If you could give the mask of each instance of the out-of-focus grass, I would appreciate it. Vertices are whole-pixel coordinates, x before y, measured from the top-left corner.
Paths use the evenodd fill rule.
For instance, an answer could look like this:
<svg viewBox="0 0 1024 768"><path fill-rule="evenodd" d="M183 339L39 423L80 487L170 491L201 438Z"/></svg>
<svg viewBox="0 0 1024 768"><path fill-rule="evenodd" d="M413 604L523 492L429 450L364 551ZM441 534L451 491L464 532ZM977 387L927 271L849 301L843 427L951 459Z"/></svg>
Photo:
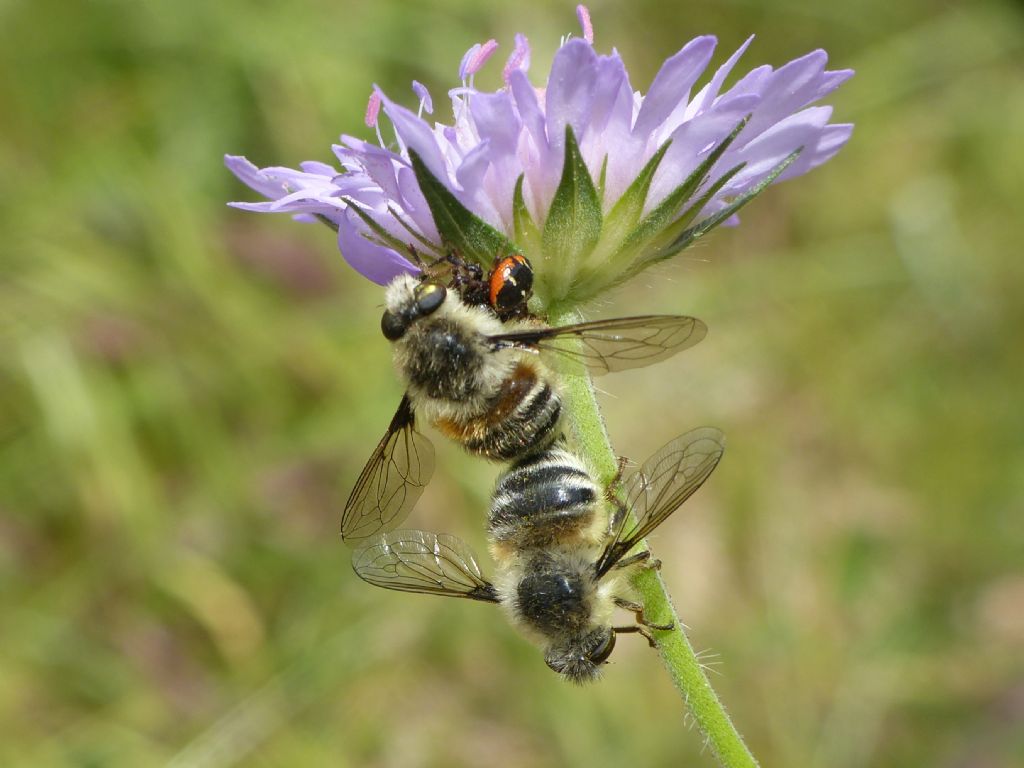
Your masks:
<svg viewBox="0 0 1024 768"><path fill-rule="evenodd" d="M264 165L323 158L338 132L358 132L371 81L399 95L415 76L442 98L466 46L494 35L506 46L517 29L532 34L535 72L543 72L560 33L575 31L571 6L532 2L491 9L462 0L427 3L94 2L71 5L43 0L0 8L0 224L3 234L0 292L0 763L42 765L424 765L709 765L653 653L625 640L602 684L582 691L563 685L489 607L382 592L355 579L336 533L340 503L400 396L378 328L380 293L343 267L327 230L227 210L224 200L252 197L220 167L222 152L242 152ZM636 87L645 88L660 61L695 33L719 33L723 56L752 31L760 34L747 63L780 63L819 45L859 74L836 95L837 118L858 123L851 146L813 175L772 190L748 209L740 229L718 232L682 259L613 296L597 313L690 312L709 321L709 340L674 362L602 381L615 446L637 460L685 428L712 423L728 432L731 448L713 480L653 540L695 643L714 652L715 684L764 765L997 767L1024 762L1024 354L1024 225L1024 25L1018 3L734 1L701 6L653 2L593 6L598 46L622 50ZM438 472L412 522L459 533L482 549L481 523L493 470L438 441Z"/></svg>

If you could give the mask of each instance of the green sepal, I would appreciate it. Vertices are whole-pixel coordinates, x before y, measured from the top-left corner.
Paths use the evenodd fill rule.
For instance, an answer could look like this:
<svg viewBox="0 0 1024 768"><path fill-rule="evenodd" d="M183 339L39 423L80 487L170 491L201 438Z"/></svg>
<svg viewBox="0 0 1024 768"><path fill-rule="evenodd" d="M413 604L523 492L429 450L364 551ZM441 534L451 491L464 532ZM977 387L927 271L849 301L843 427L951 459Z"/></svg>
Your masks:
<svg viewBox="0 0 1024 768"><path fill-rule="evenodd" d="M545 257L552 262L556 270L565 274L571 274L576 264L593 250L600 237L602 224L601 204L596 188L580 152L579 147L571 126L567 125L565 133L565 154L561 180L553 198L542 234L542 247Z"/></svg>
<svg viewBox="0 0 1024 768"><path fill-rule="evenodd" d="M358 204L350 198L348 198L348 209L357 214L371 230L376 237L378 244L391 248L404 255L410 255L411 251L409 245L393 235L386 230Z"/></svg>
<svg viewBox="0 0 1024 768"><path fill-rule="evenodd" d="M439 249L437 245L424 237L401 213L393 204L389 204L388 209L395 220L401 224L406 231L426 249L439 255Z"/></svg>
<svg viewBox="0 0 1024 768"><path fill-rule="evenodd" d="M606 218L605 225L607 231L614 232L619 230L626 231L634 227L639 220L654 176L660 164L672 142L668 140L656 151L624 193L615 204Z"/></svg>
<svg viewBox="0 0 1024 768"><path fill-rule="evenodd" d="M617 284L626 281L653 264L664 260L679 252L681 248L676 246L676 240L695 217L732 177L745 167L746 163L740 163L727 171L712 184L701 197L692 202L676 220L648 242L641 256L635 258L617 278Z"/></svg>
<svg viewBox="0 0 1024 768"><path fill-rule="evenodd" d="M320 222L326 225L330 228L335 232L339 232L339 225L331 220L323 214L316 213L318 214L313 214Z"/></svg>
<svg viewBox="0 0 1024 768"><path fill-rule="evenodd" d="M722 188L746 166L745 161L729 169L711 184L701 196L690 203L687 207L672 224L662 230L652 243L655 250L659 251L666 246L670 246L687 228L704 207L719 193Z"/></svg>
<svg viewBox="0 0 1024 768"><path fill-rule="evenodd" d="M673 223L681 206L688 200L705 181L710 170L737 137L749 120L749 115L740 121L730 134L695 168L693 172L644 218L633 230L619 249L618 253L629 253L644 245Z"/></svg>
<svg viewBox="0 0 1024 768"><path fill-rule="evenodd" d="M746 192L735 199L726 207L683 232L669 247L671 255L683 249L737 212L778 178L798 157L805 147L800 147L785 158L771 170L767 176Z"/></svg>
<svg viewBox="0 0 1024 768"><path fill-rule="evenodd" d="M523 192L524 174L520 174L515 184L513 203L513 226L516 243L521 247L528 258L532 255L539 256L541 247L541 234L526 205Z"/></svg>
<svg viewBox="0 0 1024 768"><path fill-rule="evenodd" d="M410 158L419 187L425 198L444 246L451 249L464 259L474 261L489 270L497 254L513 252L515 247L505 236L467 209L452 193L447 186L433 175L415 150L409 150Z"/></svg>

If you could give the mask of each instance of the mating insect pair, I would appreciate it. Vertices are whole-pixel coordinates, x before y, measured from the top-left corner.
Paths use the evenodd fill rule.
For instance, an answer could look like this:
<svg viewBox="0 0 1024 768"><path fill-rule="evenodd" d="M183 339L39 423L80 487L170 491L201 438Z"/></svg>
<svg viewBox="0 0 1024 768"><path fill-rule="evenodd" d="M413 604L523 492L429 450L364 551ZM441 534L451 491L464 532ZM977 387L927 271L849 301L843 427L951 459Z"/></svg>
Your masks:
<svg viewBox="0 0 1024 768"><path fill-rule="evenodd" d="M707 331L701 320L679 316L645 316L550 328L526 321L505 326L491 309L469 305L441 284L401 275L388 287L381 331L394 345L396 368L408 388L388 429L358 479L343 513L342 536L356 551L353 562L359 576L383 587L461 596L503 603L517 622L547 648L548 665L576 681L591 679L610 652L616 631L646 631L641 606L625 599L617 577L625 565L641 565L644 556L623 557L705 480L722 452L718 431L702 430L672 442L629 481L646 495L657 479L661 491L654 501L631 499L639 523L627 530L625 514L609 511L607 496L578 459L554 444L561 434L561 401L558 378L538 353L583 364L596 374L622 370L659 361L700 341ZM489 525L492 549L500 568L496 586L484 580L467 545L453 537L417 531L398 531L433 471L433 445L414 428L417 413L473 453L498 461L517 462L500 482ZM640 623L633 629L611 627L610 614L616 604L634 609Z"/></svg>

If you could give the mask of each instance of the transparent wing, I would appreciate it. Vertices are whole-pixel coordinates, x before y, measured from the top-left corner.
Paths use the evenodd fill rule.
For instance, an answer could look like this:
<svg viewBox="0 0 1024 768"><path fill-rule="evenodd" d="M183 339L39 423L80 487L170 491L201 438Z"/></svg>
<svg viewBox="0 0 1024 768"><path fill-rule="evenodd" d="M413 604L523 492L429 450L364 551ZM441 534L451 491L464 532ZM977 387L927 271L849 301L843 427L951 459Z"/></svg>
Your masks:
<svg viewBox="0 0 1024 768"><path fill-rule="evenodd" d="M403 522L419 497L434 471L434 451L430 440L415 430L414 412L407 394L402 400L385 434L377 446L357 480L343 511L341 523L342 538L351 546L360 546L365 540L382 532L392 530Z"/></svg>
<svg viewBox="0 0 1024 768"><path fill-rule="evenodd" d="M631 511L636 522L630 525L626 514L598 562L598 575L602 575L686 501L705 481L717 465L724 451L724 435L719 429L704 427L691 431L672 440L658 451L624 482L626 509Z"/></svg>
<svg viewBox="0 0 1024 768"><path fill-rule="evenodd" d="M353 553L353 567L358 576L371 584L388 589L474 599L489 602L498 602L497 594L492 584L483 577L475 556L466 543L454 536L415 530L400 530L382 534L373 542Z"/></svg>
<svg viewBox="0 0 1024 768"><path fill-rule="evenodd" d="M528 329L487 337L498 346L524 346L537 348L585 364L593 374L602 374L643 366L660 361L676 353L693 346L705 337L708 327L700 320L692 317L667 315L652 315L596 321L560 327Z"/></svg>

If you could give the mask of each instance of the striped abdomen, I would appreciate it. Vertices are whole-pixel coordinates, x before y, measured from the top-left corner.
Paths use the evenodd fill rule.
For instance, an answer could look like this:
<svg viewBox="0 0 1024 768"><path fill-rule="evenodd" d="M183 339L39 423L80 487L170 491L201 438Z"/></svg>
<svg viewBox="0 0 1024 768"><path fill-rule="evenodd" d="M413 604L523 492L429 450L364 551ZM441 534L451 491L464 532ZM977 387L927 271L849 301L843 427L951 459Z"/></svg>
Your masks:
<svg viewBox="0 0 1024 768"><path fill-rule="evenodd" d="M509 544L516 548L542 547L579 540L591 530L601 497L601 490L577 458L563 449L555 448L533 456L515 465L499 479L492 500L488 523L489 536L496 545Z"/></svg>
<svg viewBox="0 0 1024 768"><path fill-rule="evenodd" d="M469 451L497 461L511 461L546 447L556 438L561 414L561 399L546 379L539 375L535 367L521 361L503 383L499 391L487 404L484 412L465 419L444 418L437 421L436 426L446 435L460 443Z"/></svg>

